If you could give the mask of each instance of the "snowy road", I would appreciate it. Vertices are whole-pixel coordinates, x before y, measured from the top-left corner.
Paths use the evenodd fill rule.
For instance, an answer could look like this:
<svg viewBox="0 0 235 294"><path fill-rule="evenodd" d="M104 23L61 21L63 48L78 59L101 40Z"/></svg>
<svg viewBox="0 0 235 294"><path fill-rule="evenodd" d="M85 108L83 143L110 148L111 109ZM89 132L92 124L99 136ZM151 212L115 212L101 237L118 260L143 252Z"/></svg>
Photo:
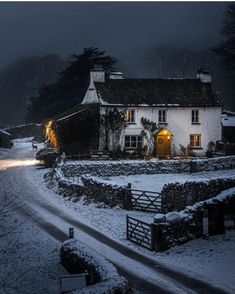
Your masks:
<svg viewBox="0 0 235 294"><path fill-rule="evenodd" d="M24 215L30 217L30 220L48 234L57 240L62 241L66 239L68 228L72 226L75 228L75 237L111 261L118 269L120 273L128 279L133 286L136 293L226 293L226 292L206 282L172 269L155 261L155 260L145 256L130 248L120 242L113 240L94 229L77 220L76 216L72 211L70 212L58 203L44 195L37 189L37 185L33 186L27 179L27 175L26 171L35 163L33 159L34 153L26 149L23 144L19 148L13 149L4 155L0 161L1 188L0 193L4 191L13 198L16 197L20 200L19 211Z"/></svg>

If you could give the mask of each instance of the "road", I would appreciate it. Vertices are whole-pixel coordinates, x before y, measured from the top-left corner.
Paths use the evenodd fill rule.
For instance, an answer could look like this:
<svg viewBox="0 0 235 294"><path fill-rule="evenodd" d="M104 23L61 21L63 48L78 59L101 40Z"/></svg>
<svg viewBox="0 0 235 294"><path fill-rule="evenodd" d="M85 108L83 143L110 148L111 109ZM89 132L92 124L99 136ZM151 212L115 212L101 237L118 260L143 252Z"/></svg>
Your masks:
<svg viewBox="0 0 235 294"><path fill-rule="evenodd" d="M135 293L142 293L146 294L151 293L207 293L226 293L225 291L195 277L190 276L159 263L153 259L145 256L117 241L111 239L105 235L83 223L53 200L45 198L38 189L27 181L26 173L26 169L35 168L33 159L34 153L23 146L21 148L13 149L4 155L0 161L0 179L1 181L0 194L5 192L14 199L18 199L20 204L17 209L33 223L55 239L62 242L66 239L69 227L74 227L76 232L75 237L80 240L112 262L117 268L120 274L127 278L134 289Z"/></svg>

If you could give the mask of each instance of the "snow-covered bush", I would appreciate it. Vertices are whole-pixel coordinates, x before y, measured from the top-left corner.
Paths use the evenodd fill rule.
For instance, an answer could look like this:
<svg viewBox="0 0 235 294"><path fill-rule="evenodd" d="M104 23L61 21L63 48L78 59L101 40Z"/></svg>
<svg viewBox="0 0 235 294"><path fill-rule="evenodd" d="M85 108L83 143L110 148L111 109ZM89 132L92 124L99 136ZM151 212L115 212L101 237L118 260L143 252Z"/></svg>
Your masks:
<svg viewBox="0 0 235 294"><path fill-rule="evenodd" d="M131 293L128 284L127 280L119 275L115 267L107 260L96 252L79 242L73 239L71 239L64 242L62 246L60 251L61 259L62 264L67 268L69 272L74 273L80 273L86 270L92 275L95 283L84 288L73 292L73 293L86 294L120 294Z"/></svg>

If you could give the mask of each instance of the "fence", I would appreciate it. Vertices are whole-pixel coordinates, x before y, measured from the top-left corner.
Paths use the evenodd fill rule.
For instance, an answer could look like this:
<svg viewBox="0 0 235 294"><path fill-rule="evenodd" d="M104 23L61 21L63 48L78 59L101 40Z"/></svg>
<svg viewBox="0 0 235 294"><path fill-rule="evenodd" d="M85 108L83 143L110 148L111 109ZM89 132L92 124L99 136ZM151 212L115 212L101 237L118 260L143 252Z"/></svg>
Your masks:
<svg viewBox="0 0 235 294"><path fill-rule="evenodd" d="M127 190L126 188L125 203L125 207L126 209L130 209L139 210L145 212L161 212L162 210L161 198L161 194L158 192L133 189L131 187L131 183L128 183Z"/></svg>
<svg viewBox="0 0 235 294"><path fill-rule="evenodd" d="M131 195L132 209L147 212L161 212L161 197L160 193L156 192L131 189Z"/></svg>
<svg viewBox="0 0 235 294"><path fill-rule="evenodd" d="M154 244L155 240L154 239L154 235L153 224L149 224L147 223L134 218L127 215L126 218L126 227L127 239L131 241L148 249L153 250L154 248Z"/></svg>

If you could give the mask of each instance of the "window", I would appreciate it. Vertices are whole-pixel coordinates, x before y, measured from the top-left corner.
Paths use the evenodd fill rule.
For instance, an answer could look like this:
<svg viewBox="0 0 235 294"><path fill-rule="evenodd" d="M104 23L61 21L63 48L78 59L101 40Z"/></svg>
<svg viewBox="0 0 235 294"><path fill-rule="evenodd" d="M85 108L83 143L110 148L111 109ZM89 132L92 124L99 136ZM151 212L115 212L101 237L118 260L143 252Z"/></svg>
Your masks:
<svg viewBox="0 0 235 294"><path fill-rule="evenodd" d="M135 124L136 120L136 113L135 109L128 109L130 110L126 110L126 122L129 124Z"/></svg>
<svg viewBox="0 0 235 294"><path fill-rule="evenodd" d="M201 134L191 134L190 137L190 147L196 148L200 148L201 146Z"/></svg>
<svg viewBox="0 0 235 294"><path fill-rule="evenodd" d="M192 124L199 124L199 110L192 110Z"/></svg>
<svg viewBox="0 0 235 294"><path fill-rule="evenodd" d="M167 121L166 110L159 110L158 114L160 115L158 116L159 118L158 122L161 123L167 123Z"/></svg>
<svg viewBox="0 0 235 294"><path fill-rule="evenodd" d="M142 148L142 144L143 140L142 141L142 136L125 136L125 148L134 149L138 148Z"/></svg>

